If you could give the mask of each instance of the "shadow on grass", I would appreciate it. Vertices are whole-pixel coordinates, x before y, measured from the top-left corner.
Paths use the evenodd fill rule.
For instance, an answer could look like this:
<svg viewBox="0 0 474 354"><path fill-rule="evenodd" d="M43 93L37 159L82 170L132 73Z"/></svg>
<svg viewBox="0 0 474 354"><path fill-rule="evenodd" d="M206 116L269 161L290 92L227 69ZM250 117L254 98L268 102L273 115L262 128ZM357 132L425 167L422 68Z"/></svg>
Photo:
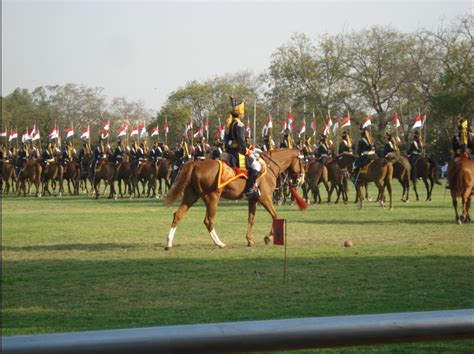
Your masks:
<svg viewBox="0 0 474 354"><path fill-rule="evenodd" d="M121 249L130 249L144 246L140 244L112 243L93 243L89 244L83 243L74 243L72 244L54 244L46 245L24 246L4 246L0 247L1 251L103 251Z"/></svg>
<svg viewBox="0 0 474 354"><path fill-rule="evenodd" d="M347 250L347 256L333 257L308 257L290 258L288 264L288 282L282 283L283 260L279 258L216 259L182 258L182 250L159 254L154 259L71 260L3 261L2 289L4 334L8 335L181 324L320 316L399 312L467 308L474 306L472 295L474 291L472 257L455 256L435 257L360 257ZM203 257L220 257L219 253L203 253Z"/></svg>

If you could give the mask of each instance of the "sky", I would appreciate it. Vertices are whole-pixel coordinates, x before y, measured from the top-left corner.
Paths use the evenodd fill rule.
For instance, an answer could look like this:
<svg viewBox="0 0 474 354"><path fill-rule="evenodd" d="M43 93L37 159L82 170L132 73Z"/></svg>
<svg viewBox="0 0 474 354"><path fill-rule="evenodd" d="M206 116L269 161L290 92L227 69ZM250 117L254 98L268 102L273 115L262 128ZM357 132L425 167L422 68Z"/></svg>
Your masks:
<svg viewBox="0 0 474 354"><path fill-rule="evenodd" d="M382 1L258 1L174 1L75 1L3 0L2 5L2 95L7 95L18 87L32 89L40 86L71 83L94 87L103 87L107 98L123 96L131 100L142 100L151 110L159 110L170 93L193 80L207 80L224 74L247 70L259 74L269 67L272 53L296 32L304 33L313 38L326 33L333 34L366 28L374 25L389 26L404 32L411 32L421 28L433 30L459 16L472 13L472 1L464 1Z"/></svg>

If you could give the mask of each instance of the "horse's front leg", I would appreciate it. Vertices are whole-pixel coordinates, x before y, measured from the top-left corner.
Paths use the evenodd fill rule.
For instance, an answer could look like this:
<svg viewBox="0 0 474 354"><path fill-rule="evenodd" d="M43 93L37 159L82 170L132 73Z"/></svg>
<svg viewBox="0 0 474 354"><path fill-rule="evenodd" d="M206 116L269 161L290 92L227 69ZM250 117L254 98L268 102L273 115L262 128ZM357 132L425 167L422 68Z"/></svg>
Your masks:
<svg viewBox="0 0 474 354"><path fill-rule="evenodd" d="M253 226L255 221L256 205L257 200L250 200L248 206L248 224L246 237L247 241L247 246L249 247L254 246L253 233L252 235Z"/></svg>
<svg viewBox="0 0 474 354"><path fill-rule="evenodd" d="M220 198L220 192L217 192L206 195L202 198L206 205L206 214L204 219L204 223L215 245L220 248L224 248L226 246L220 239L216 231L213 226L213 221L216 215L218 202Z"/></svg>
<svg viewBox="0 0 474 354"><path fill-rule="evenodd" d="M264 207L271 216L272 218L272 225L270 229L270 231L268 235L264 237L264 240L267 245L272 242L274 235L273 224L273 220L277 219L277 214L275 209L271 200L268 196L264 196L259 198L259 200L260 204L264 206Z"/></svg>
<svg viewBox="0 0 474 354"><path fill-rule="evenodd" d="M357 209L361 210L363 207L363 201L364 199L362 195L362 183L359 183L359 181L356 185L356 202L358 199L359 204L359 208Z"/></svg>

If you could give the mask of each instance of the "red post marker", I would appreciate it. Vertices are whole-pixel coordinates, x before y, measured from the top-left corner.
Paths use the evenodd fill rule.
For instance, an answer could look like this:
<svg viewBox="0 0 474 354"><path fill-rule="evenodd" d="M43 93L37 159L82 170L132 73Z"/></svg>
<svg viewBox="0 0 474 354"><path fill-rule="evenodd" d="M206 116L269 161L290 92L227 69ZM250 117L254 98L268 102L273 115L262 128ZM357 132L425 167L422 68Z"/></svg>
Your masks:
<svg viewBox="0 0 474 354"><path fill-rule="evenodd" d="M273 244L276 245L285 245L285 219L274 219L273 222L273 227L274 235Z"/></svg>

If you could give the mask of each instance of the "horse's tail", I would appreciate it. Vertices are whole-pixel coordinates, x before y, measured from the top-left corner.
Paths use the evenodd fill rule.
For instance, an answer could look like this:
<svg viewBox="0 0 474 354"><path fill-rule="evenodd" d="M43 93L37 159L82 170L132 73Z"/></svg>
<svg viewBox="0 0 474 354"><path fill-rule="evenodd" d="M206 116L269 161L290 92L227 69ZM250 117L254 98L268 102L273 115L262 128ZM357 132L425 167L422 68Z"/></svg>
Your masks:
<svg viewBox="0 0 474 354"><path fill-rule="evenodd" d="M194 169L194 161L189 161L184 164L178 176L172 186L166 197L166 205L169 206L178 200L183 194L185 189L189 184L191 180L192 173Z"/></svg>
<svg viewBox="0 0 474 354"><path fill-rule="evenodd" d="M430 173L433 178L435 183L439 185L441 185L441 183L439 180L438 169L438 165L436 161L435 161L432 156L429 160L430 164Z"/></svg>

